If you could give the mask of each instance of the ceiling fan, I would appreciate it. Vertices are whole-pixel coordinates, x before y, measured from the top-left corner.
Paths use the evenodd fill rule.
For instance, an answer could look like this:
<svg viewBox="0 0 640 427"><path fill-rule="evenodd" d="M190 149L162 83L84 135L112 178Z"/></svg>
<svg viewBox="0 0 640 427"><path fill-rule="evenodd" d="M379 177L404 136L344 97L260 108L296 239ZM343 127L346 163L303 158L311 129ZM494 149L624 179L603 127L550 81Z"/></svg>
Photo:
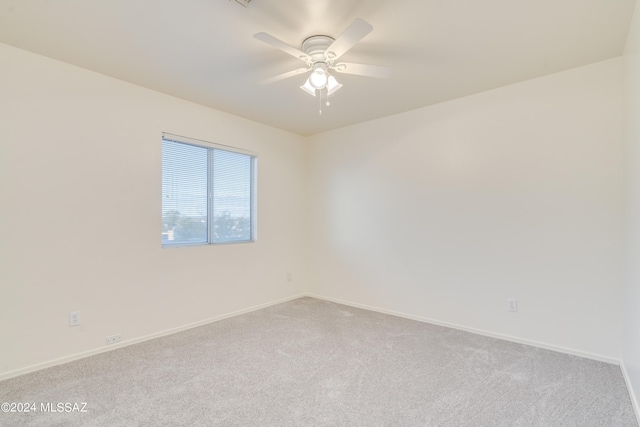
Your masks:
<svg viewBox="0 0 640 427"><path fill-rule="evenodd" d="M338 59L374 29L370 24L361 19L355 19L337 39L324 35L314 35L304 40L300 49L295 48L269 34L262 32L255 34L255 38L305 62L306 66L263 80L259 84L269 84L311 71L307 80L300 88L314 97L318 91L322 96L322 90L326 88L326 96L332 95L342 86L330 72L334 71L340 73L380 78L388 78L391 74L390 67L343 62L338 62Z"/></svg>

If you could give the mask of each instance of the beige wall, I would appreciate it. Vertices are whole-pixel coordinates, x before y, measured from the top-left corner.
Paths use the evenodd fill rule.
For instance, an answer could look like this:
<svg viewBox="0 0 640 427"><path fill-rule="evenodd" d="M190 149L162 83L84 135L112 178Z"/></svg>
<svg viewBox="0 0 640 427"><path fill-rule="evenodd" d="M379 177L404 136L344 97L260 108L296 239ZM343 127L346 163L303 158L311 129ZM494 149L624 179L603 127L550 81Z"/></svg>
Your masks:
<svg viewBox="0 0 640 427"><path fill-rule="evenodd" d="M627 162L627 237L627 274L625 300L626 304L624 321L625 329L622 358L632 396L635 401L635 407L640 420L640 7L636 7L624 54L625 112L625 137L626 147L625 158Z"/></svg>
<svg viewBox="0 0 640 427"><path fill-rule="evenodd" d="M301 137L0 44L0 291L0 377L38 364L103 348L107 336L120 332L125 342L240 310L298 295L305 290L306 226L303 207L306 194L306 151ZM161 249L161 135L163 131L251 150L258 154L258 241L254 244ZM81 312L81 326L69 328L68 315L73 309ZM292 282L287 281L287 272L292 272Z"/></svg>
<svg viewBox="0 0 640 427"><path fill-rule="evenodd" d="M321 296L534 343L605 360L618 360L621 354L621 328L623 233L622 62L619 58L311 137L311 167L312 223L310 291ZM506 311L507 297L518 298L519 311L513 314Z"/></svg>

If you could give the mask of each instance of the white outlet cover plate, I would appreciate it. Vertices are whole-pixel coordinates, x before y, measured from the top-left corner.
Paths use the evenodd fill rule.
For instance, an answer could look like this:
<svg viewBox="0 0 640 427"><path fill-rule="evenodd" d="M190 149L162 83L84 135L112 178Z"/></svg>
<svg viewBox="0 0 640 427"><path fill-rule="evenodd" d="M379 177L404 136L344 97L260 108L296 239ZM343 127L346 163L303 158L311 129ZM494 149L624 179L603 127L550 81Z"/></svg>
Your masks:
<svg viewBox="0 0 640 427"><path fill-rule="evenodd" d="M80 324L80 313L79 311L69 312L69 325L70 327L77 326Z"/></svg>
<svg viewBox="0 0 640 427"><path fill-rule="evenodd" d="M120 334L116 334L106 338L106 341L107 345L116 343L120 341L121 341L121 336Z"/></svg>

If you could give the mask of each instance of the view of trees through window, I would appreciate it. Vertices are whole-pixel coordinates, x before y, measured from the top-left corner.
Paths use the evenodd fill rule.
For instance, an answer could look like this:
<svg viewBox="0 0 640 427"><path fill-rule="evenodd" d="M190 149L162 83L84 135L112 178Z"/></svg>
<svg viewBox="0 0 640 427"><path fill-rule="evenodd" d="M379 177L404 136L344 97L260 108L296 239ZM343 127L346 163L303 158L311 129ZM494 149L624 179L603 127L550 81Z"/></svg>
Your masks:
<svg viewBox="0 0 640 427"><path fill-rule="evenodd" d="M206 216L181 216L180 212L175 210L170 210L163 213L163 243L167 243L176 242L207 243L208 229ZM225 212L215 217L214 218L214 238L217 242L224 241L246 240L251 231L250 218L246 216L232 216L230 212Z"/></svg>
<svg viewBox="0 0 640 427"><path fill-rule="evenodd" d="M246 154L215 148L210 148L189 144L164 137L162 148L162 245L180 245L235 242L253 241L254 205L253 207L255 157Z"/></svg>

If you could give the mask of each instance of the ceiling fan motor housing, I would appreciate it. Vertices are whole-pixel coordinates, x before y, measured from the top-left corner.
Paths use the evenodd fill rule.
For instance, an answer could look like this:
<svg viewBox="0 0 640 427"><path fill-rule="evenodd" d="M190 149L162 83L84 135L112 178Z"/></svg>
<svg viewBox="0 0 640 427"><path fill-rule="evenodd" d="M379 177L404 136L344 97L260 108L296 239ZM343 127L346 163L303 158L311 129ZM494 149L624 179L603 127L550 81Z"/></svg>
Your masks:
<svg viewBox="0 0 640 427"><path fill-rule="evenodd" d="M311 58L310 65L320 62L325 63L330 63L330 53L326 51L334 41L332 37L321 35L316 35L305 39L302 45L302 51L308 55Z"/></svg>

